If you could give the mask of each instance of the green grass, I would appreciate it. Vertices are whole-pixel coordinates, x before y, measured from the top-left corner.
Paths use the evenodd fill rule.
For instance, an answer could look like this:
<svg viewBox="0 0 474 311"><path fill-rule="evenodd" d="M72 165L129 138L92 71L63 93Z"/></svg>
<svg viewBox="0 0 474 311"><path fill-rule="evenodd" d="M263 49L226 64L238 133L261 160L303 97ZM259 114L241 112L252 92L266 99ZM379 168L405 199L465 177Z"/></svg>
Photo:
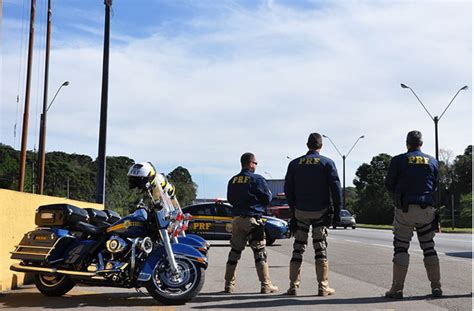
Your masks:
<svg viewBox="0 0 474 311"><path fill-rule="evenodd" d="M473 228L454 228L454 230L451 229L451 227L442 227L442 233L471 233L473 232ZM390 230L394 227L391 225L382 225L364 224L357 224L357 227L362 228L381 229Z"/></svg>

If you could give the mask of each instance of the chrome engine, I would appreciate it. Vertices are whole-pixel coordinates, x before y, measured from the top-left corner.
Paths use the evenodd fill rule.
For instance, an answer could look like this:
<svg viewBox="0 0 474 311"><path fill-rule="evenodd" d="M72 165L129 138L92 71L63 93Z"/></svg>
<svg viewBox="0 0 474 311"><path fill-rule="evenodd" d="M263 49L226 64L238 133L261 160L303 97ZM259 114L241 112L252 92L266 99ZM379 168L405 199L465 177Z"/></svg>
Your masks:
<svg viewBox="0 0 474 311"><path fill-rule="evenodd" d="M139 262L143 262L146 258L153 250L154 244L150 237L130 239L132 238L122 238L118 236L112 236L105 242L105 250L97 255L99 256L87 267L87 271L96 273L114 281L120 279L120 275L126 274L130 276L133 275L136 267Z"/></svg>
<svg viewBox="0 0 474 311"><path fill-rule="evenodd" d="M127 248L128 244L126 241L121 238L117 236L112 236L106 243L106 249L111 253L119 253L123 251Z"/></svg>

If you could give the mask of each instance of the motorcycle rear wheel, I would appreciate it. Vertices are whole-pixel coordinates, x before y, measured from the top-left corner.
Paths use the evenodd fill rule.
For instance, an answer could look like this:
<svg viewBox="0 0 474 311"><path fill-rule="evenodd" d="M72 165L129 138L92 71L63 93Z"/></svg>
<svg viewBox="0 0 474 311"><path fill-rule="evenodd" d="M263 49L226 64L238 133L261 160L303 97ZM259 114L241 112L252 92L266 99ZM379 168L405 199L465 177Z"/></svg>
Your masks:
<svg viewBox="0 0 474 311"><path fill-rule="evenodd" d="M204 284L205 276L204 268L201 267L186 257L177 257L175 258L178 268L178 274L174 277L169 268L167 260L163 258L156 264L150 281L146 285L147 290L154 299L167 305L179 305L184 304L196 296L201 290Z"/></svg>
<svg viewBox="0 0 474 311"><path fill-rule="evenodd" d="M61 296L65 294L71 290L75 286L75 282L70 279L67 275L60 275L38 274L34 274L34 283L39 291L46 296Z"/></svg>

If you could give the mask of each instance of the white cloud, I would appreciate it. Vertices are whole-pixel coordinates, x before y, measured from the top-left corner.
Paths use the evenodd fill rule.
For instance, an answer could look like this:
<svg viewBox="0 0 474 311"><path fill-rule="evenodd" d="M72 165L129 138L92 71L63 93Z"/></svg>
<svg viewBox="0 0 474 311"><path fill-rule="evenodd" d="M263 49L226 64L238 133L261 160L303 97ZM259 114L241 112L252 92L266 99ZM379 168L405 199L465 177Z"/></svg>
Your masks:
<svg viewBox="0 0 474 311"><path fill-rule="evenodd" d="M435 115L441 112L459 87L471 83L471 4L467 2L433 2L429 4L416 2L342 2L315 10L298 10L270 1L252 11L237 5L231 5L214 19L196 18L188 22L196 30L189 34L180 33L177 37L164 36L160 28L152 37L138 38L117 34L122 43L111 46L109 102L108 153L115 155L126 155L140 161L149 160L157 162L164 172L182 165L199 175L196 180L207 180L204 196L224 196L227 178L238 170L240 153L253 150L258 156L260 173L267 171L275 178L283 177L288 161L285 156L295 157L304 153L308 132L317 131L329 135L343 152L347 152L357 137L365 134L347 161L346 184L350 185L358 166L380 152L394 154L402 152L406 131L417 128L425 133L425 151L433 153L433 124L412 95L398 86L402 81L414 88ZM82 40L52 50L51 91L65 80L70 80L72 85L62 91L48 117L48 149L96 155L100 98L102 46ZM440 146L459 154L471 141L471 90L461 94L440 123ZM12 100L16 95L16 79L7 79L9 75L16 75L17 54L9 53L4 56L2 107L2 142L13 144L10 132L15 119L15 107ZM322 152L334 158L340 171L342 164L332 146L327 141ZM29 147L34 138L30 130Z"/></svg>

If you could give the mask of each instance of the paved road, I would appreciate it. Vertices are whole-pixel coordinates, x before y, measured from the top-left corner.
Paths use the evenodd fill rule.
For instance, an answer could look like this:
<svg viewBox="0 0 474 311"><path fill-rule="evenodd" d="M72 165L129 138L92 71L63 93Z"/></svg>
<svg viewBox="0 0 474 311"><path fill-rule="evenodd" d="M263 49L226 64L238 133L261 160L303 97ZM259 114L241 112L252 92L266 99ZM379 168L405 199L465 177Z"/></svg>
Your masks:
<svg viewBox="0 0 474 311"><path fill-rule="evenodd" d="M259 288L253 262L253 257L250 249L244 250L239 268L237 292L231 295L222 294L224 269L227 254L229 250L228 241L214 241L210 254L210 266L206 273L206 282L201 294L185 306L164 307L156 303L153 299L137 294L134 290L86 287L76 287L66 297L54 298L44 297L31 286L5 294L0 294L0 308L30 310L58 309L63 310L81 307L81 310L94 310L105 307L111 307L115 310L130 308L137 310L205 310L209 309L230 310L239 310L255 308L286 310L292 309L309 310L472 310L472 287L471 283L472 267L471 257L472 252L471 235L451 234L439 234L436 239L442 267L442 281L445 297L441 299L431 299L428 295L430 290L423 265L423 257L415 240L410 250L411 262L405 289L406 300L393 301L383 298L383 294L390 285L391 279L391 259L392 255L390 231L365 229L347 230L339 229L330 231L329 243L330 283L337 291L335 296L327 297L317 297L313 261L314 252L310 249L304 254L302 287L298 297L290 297L279 294L265 295L258 294ZM288 265L292 248L291 240L281 240L274 246L268 248L272 279L280 288L282 293L288 287Z"/></svg>

